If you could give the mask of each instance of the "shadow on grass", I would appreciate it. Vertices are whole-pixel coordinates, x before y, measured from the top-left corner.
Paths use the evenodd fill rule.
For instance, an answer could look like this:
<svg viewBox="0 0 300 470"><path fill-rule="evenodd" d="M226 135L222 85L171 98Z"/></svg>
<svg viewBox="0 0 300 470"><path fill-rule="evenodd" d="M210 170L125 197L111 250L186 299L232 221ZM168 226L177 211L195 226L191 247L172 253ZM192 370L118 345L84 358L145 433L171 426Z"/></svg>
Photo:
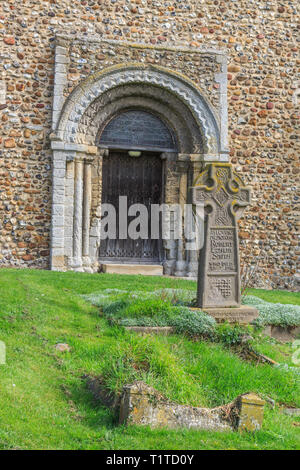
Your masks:
<svg viewBox="0 0 300 470"><path fill-rule="evenodd" d="M88 388L86 380L82 377L74 383L69 383L67 389L63 387L67 401L72 404L73 402L79 415L79 419L83 421L85 425L94 430L96 430L100 427L104 427L111 430L118 427L118 413L104 405L100 400L96 399ZM75 414L73 419L78 419Z"/></svg>

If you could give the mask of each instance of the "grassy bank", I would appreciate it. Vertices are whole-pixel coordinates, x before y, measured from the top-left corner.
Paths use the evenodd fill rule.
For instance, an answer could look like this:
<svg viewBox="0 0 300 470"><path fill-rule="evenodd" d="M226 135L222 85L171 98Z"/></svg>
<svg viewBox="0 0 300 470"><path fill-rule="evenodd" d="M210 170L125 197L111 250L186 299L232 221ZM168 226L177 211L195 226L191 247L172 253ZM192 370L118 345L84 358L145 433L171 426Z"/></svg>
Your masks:
<svg viewBox="0 0 300 470"><path fill-rule="evenodd" d="M299 418L286 416L280 410L280 403L300 407L299 375L279 368L245 362L222 345L206 341L196 342L177 335L166 337L141 337L109 325L105 319L99 316L99 311L80 296L111 288L133 291L151 291L161 288L177 288L195 290L196 282L154 277L103 275L91 275L82 273L57 273L44 271L1 269L0 274L0 339L7 344L7 364L0 367L0 449L20 448L25 449L276 449L299 449ZM182 430L174 431L132 427L125 428L117 426L115 418L108 409L94 402L82 377L86 373L102 374L113 390L120 390L125 383L137 378L144 380L176 402L198 406L216 406L230 401L240 393L254 391L276 401L275 409L267 406L263 429L256 434L218 433ZM257 347L267 351L278 362L291 363L292 346L257 338ZM300 304L300 294L278 291L251 290L252 294L271 302ZM57 342L67 342L72 349L70 353L60 353L53 348Z"/></svg>

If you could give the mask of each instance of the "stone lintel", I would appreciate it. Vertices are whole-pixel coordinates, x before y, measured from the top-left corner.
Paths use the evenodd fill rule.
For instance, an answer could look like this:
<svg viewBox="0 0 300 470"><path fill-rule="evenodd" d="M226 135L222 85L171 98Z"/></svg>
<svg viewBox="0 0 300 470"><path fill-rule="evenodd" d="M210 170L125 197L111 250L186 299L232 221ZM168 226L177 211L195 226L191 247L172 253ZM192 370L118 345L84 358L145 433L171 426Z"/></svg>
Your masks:
<svg viewBox="0 0 300 470"><path fill-rule="evenodd" d="M194 163L199 162L203 162L203 154L191 154L189 155L190 157L190 161Z"/></svg>
<svg viewBox="0 0 300 470"><path fill-rule="evenodd" d="M72 42L82 44L90 43L117 46L122 46L128 48L134 48L151 50L168 51L192 53L200 55L204 55L211 54L216 56L216 60L218 63L222 63L227 60L227 50L223 48L206 47L202 45L200 48L198 47L185 46L181 44L177 44L176 46L168 44L162 45L157 44L153 45L148 43L127 41L103 38L95 35L81 36L74 38L68 35L65 35L61 33L56 33L56 44L62 45L65 47Z"/></svg>
<svg viewBox="0 0 300 470"><path fill-rule="evenodd" d="M207 154L202 154L202 161L211 163L215 162L219 162L220 160L220 154L211 154L205 153Z"/></svg>

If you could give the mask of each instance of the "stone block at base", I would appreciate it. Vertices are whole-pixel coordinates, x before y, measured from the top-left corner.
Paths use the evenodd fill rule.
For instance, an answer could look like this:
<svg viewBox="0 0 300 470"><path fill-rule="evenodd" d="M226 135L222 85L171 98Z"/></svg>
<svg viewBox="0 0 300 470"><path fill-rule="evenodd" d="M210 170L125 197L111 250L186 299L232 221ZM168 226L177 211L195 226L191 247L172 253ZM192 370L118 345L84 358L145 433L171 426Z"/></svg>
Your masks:
<svg viewBox="0 0 300 470"><path fill-rule="evenodd" d="M262 426L263 421L264 409L265 401L260 398L260 397L253 393L247 393L249 394L242 395L237 398L236 403L237 407L239 411L239 416L237 425L238 429L242 431L244 430L252 432L260 430Z"/></svg>
<svg viewBox="0 0 300 470"><path fill-rule="evenodd" d="M163 265L130 264L102 264L103 272L108 273L114 274L149 275L153 275L153 276L157 275L162 276L163 274Z"/></svg>
<svg viewBox="0 0 300 470"><path fill-rule="evenodd" d="M264 334L273 338L281 342L291 342L295 340L300 333L300 327L284 327L272 325L268 325L263 329L263 334Z"/></svg>
<svg viewBox="0 0 300 470"><path fill-rule="evenodd" d="M215 308L205 308L199 309L194 308L191 310L200 310L210 315L215 318L218 323L226 322L233 323L248 324L258 317L258 312L256 308L249 306L244 306L239 307L235 307L221 308L223 307Z"/></svg>
<svg viewBox="0 0 300 470"><path fill-rule="evenodd" d="M146 425L155 428L163 428L176 429L180 428L197 429L215 431L226 431L231 430L230 423L223 419L223 413L221 408L214 409L200 408L176 404L167 400L157 391L143 382L137 381L132 384L125 386L121 400L120 408L119 423L129 425Z"/></svg>
<svg viewBox="0 0 300 470"><path fill-rule="evenodd" d="M230 431L228 430L255 431L261 429L265 402L260 397L253 393L249 393L238 397L234 402L214 409L195 407L177 404L168 400L159 392L141 381L137 381L132 384L126 385L123 390L120 403L119 423L129 425L146 425L155 428L160 428L179 429L183 428L214 431Z"/></svg>

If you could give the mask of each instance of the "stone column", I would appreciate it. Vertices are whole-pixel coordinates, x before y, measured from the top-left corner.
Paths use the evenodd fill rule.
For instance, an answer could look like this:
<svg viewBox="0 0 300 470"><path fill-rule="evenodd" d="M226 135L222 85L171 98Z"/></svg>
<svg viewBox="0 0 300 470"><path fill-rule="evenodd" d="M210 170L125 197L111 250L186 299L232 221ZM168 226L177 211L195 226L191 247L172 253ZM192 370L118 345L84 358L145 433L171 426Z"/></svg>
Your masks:
<svg viewBox="0 0 300 470"><path fill-rule="evenodd" d="M97 152L98 148L94 146L89 146L85 144L65 143L54 133L50 135L51 145L53 152L53 181L51 241L51 250L50 261L52 270L63 271L73 269L82 271L83 237L82 231L83 229L83 158L93 159ZM84 214L88 214L87 210ZM89 179L87 172L87 179Z"/></svg>
<svg viewBox="0 0 300 470"><path fill-rule="evenodd" d="M192 204L192 197L191 188L193 184L195 177L201 172L203 164L200 160L198 155L191 155L191 161L189 183L189 193L188 202ZM198 250L196 249L187 251L188 264L187 265L187 274L186 272L187 277L197 278L198 272ZM194 224L197 224L197 219L190 222L193 224L193 229L196 231L201 229L198 227Z"/></svg>
<svg viewBox="0 0 300 470"><path fill-rule="evenodd" d="M108 149L97 149L97 156L94 158L92 168L92 215L90 223L89 238L89 255L91 262L92 271L96 273L99 269L99 255L101 227L101 208L102 186L102 167L103 157L108 155Z"/></svg>
<svg viewBox="0 0 300 470"><path fill-rule="evenodd" d="M87 158L84 162L84 173L83 196L83 210L82 233L82 251L84 270L90 272L92 271L90 266L91 262L90 260L89 245L90 223L91 201L91 165L92 161Z"/></svg>
<svg viewBox="0 0 300 470"><path fill-rule="evenodd" d="M162 223L165 223L167 227L170 227L170 231L169 238L163 238L163 246L165 254L165 257L163 265L165 275L174 275L175 268L177 255L177 244L174 238L174 215L167 211L166 213L161 215L163 216ZM170 189L167 185L172 181L171 172L170 166L177 161L178 154L173 152L163 152L160 156L163 162L163 182L164 196L162 202L168 206L169 205L175 202L172 197L174 197L173 192L170 195ZM177 187L171 183L172 189Z"/></svg>
<svg viewBox="0 0 300 470"><path fill-rule="evenodd" d="M188 177L187 179L188 164L187 160L188 156L183 155L182 158L183 161L179 161L178 166L180 174L179 179L179 202L181 209L181 220L177 222L181 224L181 238L178 239L177 246L177 257L175 269L175 276L183 277L186 273L186 262L184 250L184 234L183 230L184 226L184 206L187 202L187 185ZM179 159L181 156L179 154Z"/></svg>
<svg viewBox="0 0 300 470"><path fill-rule="evenodd" d="M73 230L73 266L74 270L79 271L83 271L82 264L82 232L83 210L83 160L77 157L75 160L75 170L74 193L74 207Z"/></svg>
<svg viewBox="0 0 300 470"><path fill-rule="evenodd" d="M65 193L65 229L64 233L65 245L65 255L67 259L68 266L72 266L73 260L73 226L74 204L74 174L75 168L74 159L74 155L68 155L66 165Z"/></svg>
<svg viewBox="0 0 300 470"><path fill-rule="evenodd" d="M52 194L52 209L51 232L51 257L50 255L51 270L58 271L62 271L65 269L64 236L64 230L65 222L64 218L65 214L65 183L66 161L66 156L64 152L58 150L54 152L53 167Z"/></svg>

